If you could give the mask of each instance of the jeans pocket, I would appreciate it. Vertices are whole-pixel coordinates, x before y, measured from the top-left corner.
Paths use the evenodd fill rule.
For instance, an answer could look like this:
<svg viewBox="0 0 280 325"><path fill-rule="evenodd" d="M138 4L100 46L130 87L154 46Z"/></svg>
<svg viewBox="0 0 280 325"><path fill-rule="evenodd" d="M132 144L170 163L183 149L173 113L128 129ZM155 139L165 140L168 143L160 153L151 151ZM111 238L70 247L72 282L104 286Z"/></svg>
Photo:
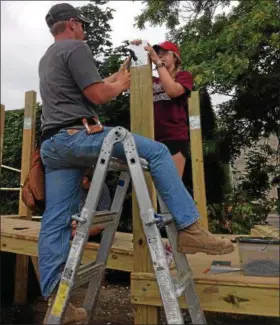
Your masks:
<svg viewBox="0 0 280 325"><path fill-rule="evenodd" d="M57 145L57 144L52 138L50 139L45 141L41 147L41 155L42 161L45 167L52 169L68 168L72 166L71 165L66 161L61 153L65 151L65 145Z"/></svg>

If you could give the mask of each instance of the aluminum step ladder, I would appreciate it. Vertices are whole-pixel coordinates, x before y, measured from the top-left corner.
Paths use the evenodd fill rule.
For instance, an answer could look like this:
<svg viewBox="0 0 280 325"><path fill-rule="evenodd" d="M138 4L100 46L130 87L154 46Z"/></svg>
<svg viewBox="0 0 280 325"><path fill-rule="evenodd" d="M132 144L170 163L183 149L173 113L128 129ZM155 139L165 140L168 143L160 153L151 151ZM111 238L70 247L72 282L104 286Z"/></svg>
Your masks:
<svg viewBox="0 0 280 325"><path fill-rule="evenodd" d="M177 231L172 217L158 194L161 211L161 214L156 214L153 208L144 176L143 170L148 171L149 167L146 160L139 158L133 136L125 129L121 127L114 127L105 138L95 168L90 188L84 205L80 214L72 217L78 222L76 231L64 269L55 299L50 313L47 320L47 324L61 324L67 304L75 289L87 283L88 287L83 305L89 316L86 323L90 323L91 317L95 308L108 258L118 226L126 193L131 179L133 183L141 213L141 218L149 249L165 313L167 324L184 324L183 318L178 299L181 295L185 297L193 324L207 324L196 292L191 270L185 255L177 251ZM110 211L97 212L96 210L104 181L109 170L121 171ZM81 265L85 245L88 240L89 232L93 224L102 224L106 226L99 247L96 260L85 265ZM177 277L172 277L166 257L160 231L160 227L165 227L172 250L177 270ZM123 144L126 160L122 161L112 157L113 146L117 143Z"/></svg>

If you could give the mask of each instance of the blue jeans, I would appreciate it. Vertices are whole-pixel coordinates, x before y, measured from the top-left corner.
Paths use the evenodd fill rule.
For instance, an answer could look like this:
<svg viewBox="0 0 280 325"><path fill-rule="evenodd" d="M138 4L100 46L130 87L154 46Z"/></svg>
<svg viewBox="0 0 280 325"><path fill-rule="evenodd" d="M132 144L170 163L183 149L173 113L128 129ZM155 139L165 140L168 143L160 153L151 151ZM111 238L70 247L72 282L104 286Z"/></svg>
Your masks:
<svg viewBox="0 0 280 325"><path fill-rule="evenodd" d="M42 220L38 246L41 290L44 297L48 297L59 282L63 265L66 261L69 252L71 232L71 216L78 211L79 204L83 196L83 190L80 184L85 168L92 166L98 157L104 138L111 129L106 127L103 132L89 135L84 129L73 135L69 135L66 130L62 130L56 135L42 143L41 150L41 155L45 170L45 184L46 206ZM165 145L147 138L137 135L133 135L135 140L139 156L149 161L150 170L155 186L174 218L178 229L183 229L192 224L198 219L199 214L192 198L186 189L178 173L170 153ZM113 156L124 159L124 152L121 143L114 145Z"/></svg>

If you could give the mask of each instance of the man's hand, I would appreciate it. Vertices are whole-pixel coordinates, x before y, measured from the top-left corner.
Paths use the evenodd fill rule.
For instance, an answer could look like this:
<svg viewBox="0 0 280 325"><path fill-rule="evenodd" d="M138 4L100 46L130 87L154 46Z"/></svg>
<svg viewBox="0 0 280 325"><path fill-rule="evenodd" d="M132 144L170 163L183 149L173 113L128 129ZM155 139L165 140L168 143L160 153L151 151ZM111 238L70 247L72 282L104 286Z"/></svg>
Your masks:
<svg viewBox="0 0 280 325"><path fill-rule="evenodd" d="M129 65L131 60L131 56L129 56L123 63L120 68L118 72L116 73L119 75L123 74L127 72L128 68Z"/></svg>
<svg viewBox="0 0 280 325"><path fill-rule="evenodd" d="M127 73L122 73L118 74L117 78L117 82L119 82L120 83L123 90L121 91L125 91L130 88L131 78L131 73L129 72L125 72Z"/></svg>

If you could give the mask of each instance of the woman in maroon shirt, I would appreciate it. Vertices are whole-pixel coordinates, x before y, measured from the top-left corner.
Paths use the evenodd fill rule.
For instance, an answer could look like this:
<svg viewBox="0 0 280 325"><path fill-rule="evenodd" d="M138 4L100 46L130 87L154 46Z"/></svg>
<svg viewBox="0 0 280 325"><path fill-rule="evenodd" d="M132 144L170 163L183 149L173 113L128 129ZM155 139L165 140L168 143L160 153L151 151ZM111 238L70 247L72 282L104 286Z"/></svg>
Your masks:
<svg viewBox="0 0 280 325"><path fill-rule="evenodd" d="M193 78L189 71L181 71L181 56L179 48L173 43L166 41L152 47L149 45L145 47L149 54L152 61L155 65L158 72L159 77L153 77L153 92L154 110L155 132L155 140L164 143L168 148L171 154L181 177L183 176L186 160L188 144L189 144L188 132L187 101L193 87ZM136 45L142 44L142 40L135 40L130 43Z"/></svg>

